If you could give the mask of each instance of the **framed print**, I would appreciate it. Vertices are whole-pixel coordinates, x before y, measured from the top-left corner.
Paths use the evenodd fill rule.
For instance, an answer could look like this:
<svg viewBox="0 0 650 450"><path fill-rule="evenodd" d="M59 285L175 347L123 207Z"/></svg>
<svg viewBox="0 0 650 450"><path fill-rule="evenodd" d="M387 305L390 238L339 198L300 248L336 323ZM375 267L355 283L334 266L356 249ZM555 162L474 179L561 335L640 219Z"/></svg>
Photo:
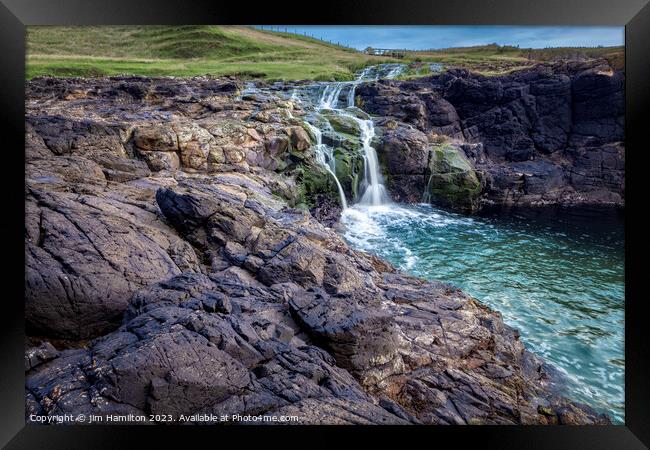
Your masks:
<svg viewBox="0 0 650 450"><path fill-rule="evenodd" d="M297 4L248 7L225 2L2 2L2 114L5 127L4 226L7 248L3 381L3 442L9 448L111 448L127 446L139 434L170 443L193 438L283 441L298 433L331 445L350 436L440 439L499 448L647 448L648 360L641 288L643 113L647 108L649 7L642 1L575 3L550 0L541 2L451 3L332 2L316 14Z"/></svg>

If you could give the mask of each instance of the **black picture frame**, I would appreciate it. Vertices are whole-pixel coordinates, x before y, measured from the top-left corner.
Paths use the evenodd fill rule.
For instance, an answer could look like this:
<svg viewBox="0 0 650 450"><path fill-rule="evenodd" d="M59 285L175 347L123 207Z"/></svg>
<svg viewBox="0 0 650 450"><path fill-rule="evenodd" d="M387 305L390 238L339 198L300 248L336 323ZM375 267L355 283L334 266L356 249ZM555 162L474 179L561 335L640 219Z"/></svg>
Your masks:
<svg viewBox="0 0 650 450"><path fill-rule="evenodd" d="M645 0L512 0L490 1L360 0L352 1L331 0L325 3L272 2L244 4L239 2L163 0L122 0L107 2L75 0L0 0L0 117L4 168L2 177L0 234L4 239L2 282L3 304L0 349L0 390L3 400L0 409L0 443L9 448L129 448L135 443L136 435L147 433L147 447L154 447L154 440L178 447L197 437L222 446L221 436L227 435L247 444L252 439L296 445L335 444L359 434L364 438L398 437L406 444L416 437L436 446L448 442L503 448L590 448L647 448L650 444L650 361L642 279L645 260L642 248L643 176L644 159L648 153L644 130L647 126L644 113L650 105L650 4ZM26 425L24 418L24 282L24 245L20 236L24 233L24 192L20 187L24 177L24 147L25 25L88 25L92 24L390 24L610 25L625 26L626 62L626 150L625 267L626 271L625 338L625 425L564 427L513 426L427 427L233 427L51 426ZM307 433L319 435L309 440L294 437Z"/></svg>

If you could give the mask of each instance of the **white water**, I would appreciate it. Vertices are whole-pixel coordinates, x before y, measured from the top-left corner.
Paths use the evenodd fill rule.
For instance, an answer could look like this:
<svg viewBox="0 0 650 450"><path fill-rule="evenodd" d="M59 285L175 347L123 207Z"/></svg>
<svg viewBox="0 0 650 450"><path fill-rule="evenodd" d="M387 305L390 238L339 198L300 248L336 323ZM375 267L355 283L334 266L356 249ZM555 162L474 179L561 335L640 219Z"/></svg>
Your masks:
<svg viewBox="0 0 650 450"><path fill-rule="evenodd" d="M390 204L390 199L384 186L376 151L370 144L376 133L372 119L361 119L344 108L339 108L341 93L347 88L346 108L354 108L356 87L362 82L382 78L394 78L402 72L404 66L400 65L369 66L361 72L353 82L338 82L326 84L318 99L316 106L317 111L326 109L352 120L358 124L360 131L360 139L364 156L364 176L361 186L364 190L359 203L363 205L376 206ZM347 204L342 186L335 174L335 161L332 148L322 143L322 130L312 124L307 123L317 139L315 149L318 162L322 164L335 179L343 208L347 210Z"/></svg>
<svg viewBox="0 0 650 450"><path fill-rule="evenodd" d="M335 175L334 149L321 141L331 138L333 132L325 117L316 114L309 119L316 120L317 126L308 125L316 137L315 157L335 179L343 207L339 231L353 247L375 254L416 276L452 282L491 306L503 312L506 322L521 330L530 349L548 359L570 380L569 391L578 400L611 414L617 422L623 421L623 353L619 329L607 327L608 322L622 321L622 306L624 297L623 258L612 253L623 244L610 244L606 233L595 249L590 233L577 230L575 236L568 237L564 229L558 232L546 225L535 227L534 221L508 217L468 218L436 209L428 205L400 205L391 202L384 187L376 152L371 144L375 134L373 122L355 108L355 90L363 81L398 76L400 67L366 68L354 81L313 85L292 96L318 111L327 109L327 116L335 115L357 123L364 156L363 180L359 186L360 200L348 208L342 187ZM544 256L530 260L529 253ZM428 188L422 200L427 200ZM564 266L571 269L557 271Z"/></svg>
<svg viewBox="0 0 650 450"><path fill-rule="evenodd" d="M338 83L334 83L327 85L323 92L319 101L318 108L321 109L335 109L338 102L341 91L345 87L347 83L342 82Z"/></svg>
<svg viewBox="0 0 650 450"><path fill-rule="evenodd" d="M362 183L365 189L360 201L361 205L378 206L390 203L390 199L383 184L383 178L381 174L376 150L371 146L371 142L375 134L375 129L372 120L363 120L349 114L359 125L361 131L360 136L364 153L364 179Z"/></svg>
<svg viewBox="0 0 650 450"><path fill-rule="evenodd" d="M308 126L316 138L315 152L317 161L331 174L334 179L338 189L341 203L343 210L347 209L347 203L344 191L335 173L335 160L332 148L322 143L322 131L310 123L306 122Z"/></svg>
<svg viewBox="0 0 650 450"><path fill-rule="evenodd" d="M360 74L355 81L352 82L350 89L348 93L347 106L351 107L355 106L355 95L356 87L363 81L368 79L368 75L372 69L372 67L366 67Z"/></svg>

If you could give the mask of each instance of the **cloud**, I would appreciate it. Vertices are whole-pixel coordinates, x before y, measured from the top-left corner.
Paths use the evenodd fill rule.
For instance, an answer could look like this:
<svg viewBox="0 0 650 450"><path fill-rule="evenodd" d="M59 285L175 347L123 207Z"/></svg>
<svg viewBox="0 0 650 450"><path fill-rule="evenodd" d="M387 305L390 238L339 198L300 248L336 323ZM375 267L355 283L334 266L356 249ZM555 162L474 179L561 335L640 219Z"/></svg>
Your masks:
<svg viewBox="0 0 650 450"><path fill-rule="evenodd" d="M420 49L431 49L480 45L495 43L502 45L518 45L523 48L535 48L569 46L583 46L587 47L624 45L624 27L593 27L505 26L291 26L279 26L280 29L307 35L359 49L368 47Z"/></svg>

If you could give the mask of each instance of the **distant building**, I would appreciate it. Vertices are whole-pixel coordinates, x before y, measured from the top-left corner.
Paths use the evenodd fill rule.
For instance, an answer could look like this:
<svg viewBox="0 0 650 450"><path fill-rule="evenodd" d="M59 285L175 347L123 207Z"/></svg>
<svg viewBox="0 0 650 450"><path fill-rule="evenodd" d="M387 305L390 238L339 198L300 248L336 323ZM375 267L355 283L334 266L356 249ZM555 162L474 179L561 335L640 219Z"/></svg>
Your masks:
<svg viewBox="0 0 650 450"><path fill-rule="evenodd" d="M386 56L396 58L402 58L405 56L403 50L389 49L367 47L363 52L370 55L381 56Z"/></svg>

